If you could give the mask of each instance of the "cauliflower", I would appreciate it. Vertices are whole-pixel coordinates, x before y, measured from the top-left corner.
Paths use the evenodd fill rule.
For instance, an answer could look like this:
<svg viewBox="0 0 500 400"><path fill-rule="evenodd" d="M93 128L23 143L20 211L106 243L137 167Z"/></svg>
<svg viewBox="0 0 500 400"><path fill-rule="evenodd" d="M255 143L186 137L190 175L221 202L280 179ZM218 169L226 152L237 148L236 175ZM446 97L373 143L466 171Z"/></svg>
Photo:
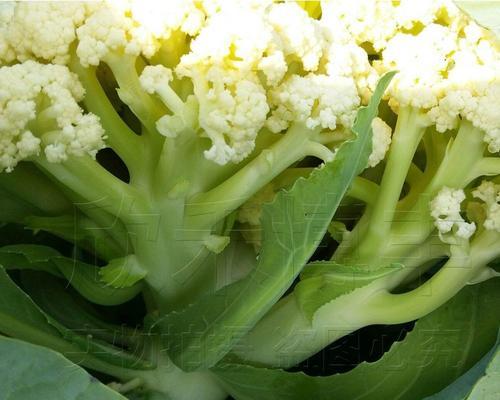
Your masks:
<svg viewBox="0 0 500 400"><path fill-rule="evenodd" d="M16 324L0 323L0 335L29 338L83 361L83 365L126 382L109 384L132 397L153 392L173 400L223 400L234 382L220 384L226 369L220 359L253 365L252 371L281 374L292 381L299 375L278 370L296 365L347 333L371 325L398 324L418 320L435 311L467 285L497 276L494 263L500 258L500 46L494 35L459 10L451 0L346 0L300 1L244 0L105 0L101 1L0 2L0 229L2 241L15 242L26 235L10 235L10 224L47 233L28 240L47 244L0 248L0 283L2 300L19 291L15 305L22 299L30 315ZM113 334L115 328L93 316L90 324L107 328L80 333L56 321L59 309L34 308L32 301L42 300L29 269L57 296L65 294L61 305L87 300L103 307L121 305L143 294L145 332ZM249 398L260 397L246 381L233 394ZM64 280L76 290L64 294L59 286ZM364 397L349 385L349 392L348 397ZM25 332L34 314L37 326ZM247 367L231 369L232 379ZM11 275L10 267L27 270ZM46 321L42 336L35 334ZM152 352L165 344L166 352ZM49 247L59 245L64 255Z"/></svg>

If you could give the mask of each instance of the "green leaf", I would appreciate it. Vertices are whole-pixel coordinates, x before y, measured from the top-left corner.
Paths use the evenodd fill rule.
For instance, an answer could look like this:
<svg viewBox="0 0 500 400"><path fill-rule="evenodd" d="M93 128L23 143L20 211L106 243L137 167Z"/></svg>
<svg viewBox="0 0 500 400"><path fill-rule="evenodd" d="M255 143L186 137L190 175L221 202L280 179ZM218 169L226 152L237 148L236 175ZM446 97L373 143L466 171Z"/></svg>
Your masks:
<svg viewBox="0 0 500 400"><path fill-rule="evenodd" d="M493 400L500 395L500 343L498 341L492 353L490 362L484 374L475 385L467 400L484 400L489 399Z"/></svg>
<svg viewBox="0 0 500 400"><path fill-rule="evenodd" d="M69 329L41 310L26 293L21 290L10 278L2 267L0 267L0 332L18 338L62 351L66 351L81 355L86 354L115 366L133 369L152 369L154 365L105 342L93 339L87 335L80 335Z"/></svg>
<svg viewBox="0 0 500 400"><path fill-rule="evenodd" d="M432 396L426 398L425 400L463 400L467 399L473 387L477 384L478 387L482 386L482 379L489 382L492 377L497 379L497 385L500 380L498 375L500 371L498 364L500 361L499 351L500 339L500 331L497 340L497 341L493 347L477 364L449 386L440 392ZM495 391L485 390L483 394L492 393L500 393L500 387L496 387ZM485 369L495 369L495 363L497 363L496 370L491 373ZM487 396L479 397L477 398L481 400L487 398Z"/></svg>
<svg viewBox="0 0 500 400"><path fill-rule="evenodd" d="M459 8L460 8L480 25L490 30L500 39L500 0L489 0L485 1L479 0L459 0L455 2Z"/></svg>
<svg viewBox="0 0 500 400"><path fill-rule="evenodd" d="M101 281L110 286L116 288L124 288L133 286L140 281L147 275L147 271L143 269L134 254L125 257L112 260L109 264L104 267L99 269L99 273Z"/></svg>
<svg viewBox="0 0 500 400"><path fill-rule="evenodd" d="M6 337L0 337L0 353L2 358L0 365L0 400L42 400L46 399L55 400L125 400L125 398L101 383L80 367L72 363L61 355L49 349Z"/></svg>
<svg viewBox="0 0 500 400"><path fill-rule="evenodd" d="M3 268L0 265L0 332L8 335L13 336L43 344L50 343L60 344L60 335L58 331L48 323L47 319L26 294L14 284Z"/></svg>
<svg viewBox="0 0 500 400"><path fill-rule="evenodd" d="M117 258L123 255L123 251L121 248L108 233L108 229L104 229L98 225L91 219L79 212L75 212L71 215L64 215L52 217L29 216L22 221L26 228L33 230L36 234L40 231L48 232L69 242L73 243L92 254L96 253L101 257L105 259Z"/></svg>
<svg viewBox="0 0 500 400"><path fill-rule="evenodd" d="M60 272L51 260L51 258L61 256L58 252L50 247L30 244L24 244L22 245L13 245L5 246L0 248L0 262L6 269L33 269L50 273L56 276L61 276Z"/></svg>
<svg viewBox="0 0 500 400"><path fill-rule="evenodd" d="M373 363L363 363L346 373L323 377L313 377L300 373L291 373L276 369L259 368L247 365L223 364L212 369L219 377L230 394L237 400L301 400L305 399L328 400L336 399L347 400L418 400L437 392L460 376L480 359L491 347L495 342L498 329L498 310L500 306L500 282L489 281L479 285L467 287L445 305L417 322L414 328L403 341L393 344L390 350L379 360Z"/></svg>
<svg viewBox="0 0 500 400"><path fill-rule="evenodd" d="M138 295L142 290L142 284L138 283L121 288L116 288L101 281L100 276L100 268L75 259L64 257L58 252L52 248L40 245L23 244L0 247L0 263L9 269L27 269L48 272L57 277L65 277L72 286L83 296L89 300L97 304L108 306L123 304Z"/></svg>
<svg viewBox="0 0 500 400"><path fill-rule="evenodd" d="M394 264L383 268L371 269L364 266L346 266L337 264L331 261L325 261L316 263L310 264L305 268L301 275L302 280L296 285L294 292L303 312L310 321L312 321L315 313L321 307L339 297L347 294L372 282L402 269L404 267L400 264Z"/></svg>
<svg viewBox="0 0 500 400"><path fill-rule="evenodd" d="M163 335L170 356L177 365L188 371L212 366L231 350L232 346L254 326L290 286L314 252L324 235L340 202L353 180L366 166L371 149L371 122L377 115L379 102L394 73L388 73L381 79L369 105L360 109L352 130L357 134L356 139L345 143L338 151L334 160L323 167L312 172L307 179L299 178L291 190L278 193L274 201L263 206L263 246L257 266L247 277L216 292L203 297L183 311L170 313L158 323Z"/></svg>
<svg viewBox="0 0 500 400"><path fill-rule="evenodd" d="M0 186L0 221L5 222L9 222L14 223L22 220L27 216L39 212L34 206L24 201L17 198L10 193L4 188Z"/></svg>
<svg viewBox="0 0 500 400"><path fill-rule="evenodd" d="M105 322L94 308L80 296L68 287L65 282L49 275L33 271L27 272L25 271L22 276L23 287L31 299L46 313L69 329L82 335L90 335L95 338L120 346L126 346L134 351L142 346L144 333L139 330L115 325Z"/></svg>
<svg viewBox="0 0 500 400"><path fill-rule="evenodd" d="M54 263L69 282L80 294L92 302L100 305L111 306L122 304L134 298L141 292L143 287L141 282L137 283L132 286L120 288L116 288L101 281L99 273L100 268L83 262L78 260L62 257L52 259Z"/></svg>

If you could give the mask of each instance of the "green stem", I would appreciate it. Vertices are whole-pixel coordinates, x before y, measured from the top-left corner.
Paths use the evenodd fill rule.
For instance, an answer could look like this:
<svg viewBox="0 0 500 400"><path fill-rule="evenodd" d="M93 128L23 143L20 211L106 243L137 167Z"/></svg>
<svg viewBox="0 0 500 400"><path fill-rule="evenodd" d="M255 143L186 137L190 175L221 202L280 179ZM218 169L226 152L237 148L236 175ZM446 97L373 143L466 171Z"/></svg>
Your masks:
<svg viewBox="0 0 500 400"><path fill-rule="evenodd" d="M156 92L157 94L168 109L173 113L179 116L183 114L185 109L186 105L179 97L175 91L168 85L157 85Z"/></svg>
<svg viewBox="0 0 500 400"><path fill-rule="evenodd" d="M223 400L227 398L227 394L219 383L215 376L210 371L204 371L187 373L176 367L166 354L162 348L159 340L152 340L151 356L159 367L152 371L137 371L135 376L141 379L144 385L147 389L163 393L168 399L179 400Z"/></svg>
<svg viewBox="0 0 500 400"><path fill-rule="evenodd" d="M127 228L117 216L109 213L104 210L99 203L88 203L80 201L75 204L86 217L87 223L84 229L93 230L90 225L95 224L97 230L103 231L103 233L109 235L118 248L116 250L120 249L120 257L133 252L133 248L129 240ZM103 246L105 244L100 242L99 246ZM94 234L99 236L98 232ZM109 260L109 258L104 258L105 260Z"/></svg>
<svg viewBox="0 0 500 400"><path fill-rule="evenodd" d="M403 323L420 318L435 310L449 300L473 279L481 269L500 255L499 238L498 232L490 231L483 231L471 244L470 252L467 256L459 255L453 255L443 267L429 280L413 291L401 294L392 294L387 291L382 291L374 296L366 306L376 323L391 324Z"/></svg>
<svg viewBox="0 0 500 400"><path fill-rule="evenodd" d="M288 167L309 154L308 144L312 143L309 139L310 131L302 125L296 124L280 140L262 153L224 182L208 192L193 197L186 206L186 220L187 226L210 227L231 213L249 199L254 194Z"/></svg>
<svg viewBox="0 0 500 400"><path fill-rule="evenodd" d="M142 290L142 283L137 283L131 287L115 288L100 281L97 267L83 263L77 263L70 259L62 258L53 258L52 260L66 279L83 297L96 304L107 306L113 306L122 304L136 297Z"/></svg>
<svg viewBox="0 0 500 400"><path fill-rule="evenodd" d="M78 196L91 203L95 203L112 214L126 221L143 204L140 204L141 196L134 188L115 177L109 172L88 156L72 157L64 163L58 164L49 162L41 158L36 159L36 165Z"/></svg>
<svg viewBox="0 0 500 400"><path fill-rule="evenodd" d="M362 239L355 250L355 258L357 263L372 263L377 254L383 250L387 243L387 237L391 230L397 205L412 162L413 157L426 128L422 116L418 110L406 107L400 109L397 123L383 176L375 203L366 212L370 215L362 220L368 225L358 224L352 234ZM333 256L339 259L347 249L341 245L338 254ZM360 230L363 233L361 237Z"/></svg>
<svg viewBox="0 0 500 400"><path fill-rule="evenodd" d="M12 173L4 173L0 174L0 185L8 192L32 205L39 210L45 215L58 215L68 213L73 207L71 203L53 182L52 182L34 166L28 163L20 163Z"/></svg>
<svg viewBox="0 0 500 400"><path fill-rule="evenodd" d="M485 146L483 139L484 134L467 121L463 121L454 139L450 144L447 151L438 168L434 167L435 173L425 188L419 192L411 191L409 195L398 203L395 212L391 212L391 229L374 242L370 242L367 233L365 236L363 229L375 225L374 218L368 209L366 215L353 231L358 237L362 237L360 244L347 250L341 245L333 257L339 262L348 259L360 264L375 264L380 265L400 259L426 240L434 229L434 224L429 212L429 203L439 190L445 186L459 189L465 187L470 181L470 174L483 157ZM400 166L393 166L394 169Z"/></svg>
<svg viewBox="0 0 500 400"><path fill-rule="evenodd" d="M149 95L143 90L139 80L136 64L137 58L132 56L111 53L106 56L105 61L112 71L119 85L118 93L121 100L128 105L146 128L150 135L155 135L159 139L158 144L161 144L163 140L156 130L156 121L166 114L167 111L160 101Z"/></svg>
<svg viewBox="0 0 500 400"><path fill-rule="evenodd" d="M345 141L351 138L352 138L353 133L349 130L345 129L346 130L341 130L322 132L318 134L317 141L322 144L332 144Z"/></svg>
<svg viewBox="0 0 500 400"><path fill-rule="evenodd" d="M346 196L362 201L367 204L371 205L375 203L377 194L379 190L379 186L375 183L369 180L359 176L354 178L353 182Z"/></svg>
<svg viewBox="0 0 500 400"><path fill-rule="evenodd" d="M142 88L138 75L137 66L144 67L142 58L127 55L110 53L106 56L105 61L112 71L119 86L117 90L120 99L128 106L141 122L145 129L142 129L141 137L144 142L144 147L143 156L139 161L142 173L135 179L135 175L131 175L131 184L149 192L153 191L155 186L154 171L156 170L165 142L165 138L156 130L156 122L167 113L167 110L161 102L156 98L146 93Z"/></svg>
<svg viewBox="0 0 500 400"><path fill-rule="evenodd" d="M32 205L25 201L19 198L6 190L0 185L0 219L1 223L18 223L23 220L27 217L34 214L37 214L41 211Z"/></svg>
<svg viewBox="0 0 500 400"><path fill-rule="evenodd" d="M76 212L72 215L63 215L56 217L48 217L28 216L24 221L25 225L32 230L43 230L74 244L84 249L90 254L95 254L100 258L104 260L109 260L120 257L125 256L125 250L116 242L114 237L109 234L109 231L99 225L93 220L85 216L80 212Z"/></svg>
<svg viewBox="0 0 500 400"><path fill-rule="evenodd" d="M71 70L77 74L86 91L84 101L87 110L100 117L100 121L106 132L109 144L122 160L124 161L132 175L139 166L143 159L143 145L139 136L129 128L127 124L123 121L114 108L100 84L96 76L95 68L90 67L85 68L78 62L77 57L72 57L70 65Z"/></svg>
<svg viewBox="0 0 500 400"><path fill-rule="evenodd" d="M464 188L470 181L470 171L475 169L476 165L482 161L486 146L484 139L484 132L474 126L468 120L462 121L452 145L438 169L427 190L434 195L435 191L441 189L442 186L448 186L454 188Z"/></svg>
<svg viewBox="0 0 500 400"><path fill-rule="evenodd" d="M367 231L359 247L358 251L361 258L366 255L381 248L390 230L392 225L397 204L400 198L401 192L418 145L425 131L425 126L419 121L420 115L418 111L410 108L401 108L399 114L397 123L387 161L384 175L383 176L377 198L372 210L370 220Z"/></svg>
<svg viewBox="0 0 500 400"><path fill-rule="evenodd" d="M500 174L500 158L496 157L486 157L479 161L469 176L467 181L471 181L479 177L484 176L494 176Z"/></svg>
<svg viewBox="0 0 500 400"><path fill-rule="evenodd" d="M483 140L483 133L467 121L463 121L457 135L430 183L416 198L411 201L414 205L398 215L397 221L390 234L385 238L387 245L386 251L381 255L381 259L394 259L408 253L411 249L425 241L434 229L434 224L429 211L429 203L444 186L458 189L463 188L470 183L470 173L483 158L485 147Z"/></svg>

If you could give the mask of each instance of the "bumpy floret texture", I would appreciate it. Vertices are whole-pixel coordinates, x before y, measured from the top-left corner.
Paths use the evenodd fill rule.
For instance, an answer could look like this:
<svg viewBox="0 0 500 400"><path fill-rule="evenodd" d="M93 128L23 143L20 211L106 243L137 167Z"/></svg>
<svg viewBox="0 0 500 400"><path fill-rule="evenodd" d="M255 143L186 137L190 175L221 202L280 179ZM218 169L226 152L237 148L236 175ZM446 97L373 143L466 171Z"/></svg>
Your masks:
<svg viewBox="0 0 500 400"><path fill-rule="evenodd" d="M465 199L465 194L463 190L456 190L445 186L430 203L431 215L434 219L436 228L437 228L440 234L446 234L451 232L460 238L468 239L474 234L476 227L474 223L469 223L465 221L461 214L461 204Z"/></svg>
<svg viewBox="0 0 500 400"><path fill-rule="evenodd" d="M358 106L367 102L379 77L389 70L399 70L388 92L389 103L395 112L406 105L420 109L439 132L456 129L462 119L469 120L484 133L484 139L491 154L500 151L500 118L495 106L500 90L500 52L488 33L458 11L451 0L413 2L328 0L321 2L321 17L313 18L295 2L195 0L156 1L112 0L103 2L74 2L70 4L54 2L19 3L7 2L0 4L0 61L4 63L20 62L31 59L64 64L75 58L85 67L117 63L121 57L144 58L150 64L141 75L141 88L150 95L160 97L169 111L156 122L156 130L166 137L176 138L188 129L210 140L204 156L218 164L239 163L253 152L258 134L265 128L280 134L298 122L311 130L335 131L351 128ZM387 130L378 129L379 135L370 164L380 161L387 143ZM177 56L170 59L172 65L154 65L169 55L172 46L181 49ZM369 61L368 53L376 53L375 61ZM181 87L183 93L177 100L175 91Z"/></svg>
<svg viewBox="0 0 500 400"><path fill-rule="evenodd" d="M113 51L122 51L127 54L134 55L142 54L147 57L153 56L161 46L163 40L167 40L171 35L173 31L178 30L193 35L199 31L205 18L204 14L196 5L194 1L171 1L167 2L118 0L112 2L104 3L77 29L77 33L79 41L77 53L83 65L96 65Z"/></svg>
<svg viewBox="0 0 500 400"><path fill-rule="evenodd" d="M82 155L87 154L94 156L104 145L105 134L96 115L84 114L78 103L84 97L84 91L76 76L63 66L26 61L25 63L0 68L0 170L11 171L19 161L37 154L43 149L48 160L52 162L64 161L69 155Z"/></svg>
<svg viewBox="0 0 500 400"><path fill-rule="evenodd" d="M484 222L484 229L493 230L500 232L500 185L489 181L483 181L480 186L476 188L473 192L474 197L483 201L486 218Z"/></svg>
<svg viewBox="0 0 500 400"><path fill-rule="evenodd" d="M205 152L205 157L218 164L237 163L249 156L255 147L256 137L265 126L275 132L281 132L295 123L303 123L310 129L332 130L350 128L358 105L368 100L379 75L369 63L367 52L357 44L346 27L331 24L326 9L322 19L314 19L295 2L276 3L268 0L245 1L179 0L166 2L129 0L112 0L104 2L75 2L70 5L55 2L29 3L2 3L0 9L0 61L7 63L36 59L63 64L76 60L84 67L98 66L103 63L119 65L120 57L145 57L152 65L143 72L140 82L143 90L152 96L160 97L169 112L156 122L156 131L173 139L188 128L211 140L211 145ZM175 96L181 80L186 88L186 79L191 81L194 94L183 107ZM180 51L168 67L154 64L168 56L172 45ZM62 158L63 151L60 146L50 151L51 159ZM181 101L186 100L185 90Z"/></svg>
<svg viewBox="0 0 500 400"><path fill-rule="evenodd" d="M389 149L391 142L392 128L380 118L377 117L372 120L373 142L373 148L372 152L369 157L368 164L371 168L377 165L384 159L386 154Z"/></svg>
<svg viewBox="0 0 500 400"><path fill-rule="evenodd" d="M76 37L75 29L82 24L90 13L98 7L98 2L71 2L62 4L55 2L1 2L0 7L0 62L24 61L35 57L56 63L66 63L69 59L69 47Z"/></svg>

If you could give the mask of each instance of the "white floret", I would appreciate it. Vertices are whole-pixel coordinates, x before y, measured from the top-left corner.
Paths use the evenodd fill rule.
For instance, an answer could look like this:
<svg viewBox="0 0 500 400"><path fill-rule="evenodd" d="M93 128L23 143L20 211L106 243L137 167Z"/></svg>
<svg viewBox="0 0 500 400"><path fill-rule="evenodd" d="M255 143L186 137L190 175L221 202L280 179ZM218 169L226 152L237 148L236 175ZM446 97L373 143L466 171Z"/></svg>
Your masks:
<svg viewBox="0 0 500 400"><path fill-rule="evenodd" d="M325 68L327 75L334 77L335 76L345 77L354 79L359 94L362 99L364 104L368 102L377 83L379 78L377 71L371 66L366 51L362 48L352 41L352 39L337 27L332 31L329 26L323 31L326 33L328 44L325 50L324 58L325 62Z"/></svg>
<svg viewBox="0 0 500 400"><path fill-rule="evenodd" d="M270 9L267 17L283 44L283 51L285 55L292 55L298 58L301 62L305 71L315 71L323 54L324 42L324 38L319 23L314 19L309 17L306 11L294 2L288 2L286 3L274 4Z"/></svg>
<svg viewBox="0 0 500 400"><path fill-rule="evenodd" d="M458 125L460 118L467 119L476 127L482 130L485 134L484 139L488 146L489 152L496 153L500 151L500 114L498 111L498 100L500 97L500 81L495 82L468 82L459 89L449 89L443 98L439 101L438 105L430 110L428 114L435 124L438 131L443 132L449 129L455 129Z"/></svg>
<svg viewBox="0 0 500 400"><path fill-rule="evenodd" d="M500 233L500 185L492 182L487 181L483 181L480 186L473 191L473 196L481 200L485 203L484 206L486 213L486 218L483 224L484 228L488 230L494 230Z"/></svg>
<svg viewBox="0 0 500 400"><path fill-rule="evenodd" d="M396 107L401 106L412 106L427 109L436 106L443 93L443 78L448 68L450 61L449 57L456 47L456 35L445 27L435 24L429 24L417 35L399 33L390 40L382 54L384 60L374 63L381 73L394 70L399 71L393 80L389 90L391 97L391 105Z"/></svg>
<svg viewBox="0 0 500 400"><path fill-rule="evenodd" d="M243 76L237 73L229 74L225 70L214 67L207 72L207 77L212 86L206 93L199 96L200 105L199 116L199 123L204 132L212 141L212 147L205 152L205 157L221 165L231 162L239 162L249 155L254 149L256 136L264 124L269 109L264 88L260 84L256 76L251 74Z"/></svg>
<svg viewBox="0 0 500 400"><path fill-rule="evenodd" d="M135 29L143 29L143 34L156 39L168 39L174 30L179 30L191 36L196 35L202 27L205 20L205 14L195 0L170 0L166 1L150 0L130 0L130 11L135 23Z"/></svg>
<svg viewBox="0 0 500 400"><path fill-rule="evenodd" d="M272 29L266 21L262 10L246 6L241 3L225 2L218 12L212 15L198 36L191 42L190 53L182 57L180 65L176 69L181 76L192 76L194 71L201 67L208 68L212 66L223 67L248 71L256 68L271 44L273 39Z"/></svg>
<svg viewBox="0 0 500 400"><path fill-rule="evenodd" d="M500 151L500 114L499 110L500 102L500 80L496 82L488 84L481 96L477 100L477 105L468 117L475 126L481 129L485 132L485 141L488 145L489 152L496 153Z"/></svg>
<svg viewBox="0 0 500 400"><path fill-rule="evenodd" d="M340 24L347 29L358 44L366 43L370 43L376 51L383 49L386 45L388 39L392 37L397 31L397 24L395 16L396 12L391 0L327 0L322 2L322 20L325 24L333 27Z"/></svg>
<svg viewBox="0 0 500 400"><path fill-rule="evenodd" d="M475 99L471 91L463 89L451 89L446 92L444 97L440 99L437 105L430 110L427 114L435 125L438 132L444 132L448 130L456 129L460 120L459 117L461 115L465 117L470 115L470 110L477 108L477 99Z"/></svg>
<svg viewBox="0 0 500 400"><path fill-rule="evenodd" d="M126 49L127 54L133 54L137 55L141 52L139 47L136 43L128 41L127 32L133 28L133 21L127 17L118 9L103 7L87 19L84 25L77 29L77 33L79 41L77 49L77 54L83 66L98 65L110 52L121 49Z"/></svg>
<svg viewBox="0 0 500 400"><path fill-rule="evenodd" d="M0 61L11 62L15 60L20 61L37 58L60 64L66 63L69 59L69 47L76 37L76 28L81 25L89 14L98 7L98 3L88 2L3 2L0 5Z"/></svg>
<svg viewBox="0 0 500 400"><path fill-rule="evenodd" d="M454 4L452 0L400 0L399 4L396 9L396 19L399 26L409 30L419 25L426 26L440 19L446 19L446 22L455 20L459 14L459 9Z"/></svg>
<svg viewBox="0 0 500 400"><path fill-rule="evenodd" d="M476 224L466 222L461 215L461 204L465 199L465 193L460 189L457 190L452 188L444 187L440 191L430 203L431 215L434 219L434 223L440 234L444 234L451 233L460 238L469 239L474 233L476 229Z"/></svg>
<svg viewBox="0 0 500 400"><path fill-rule="evenodd" d="M288 67L284 55L282 51L278 50L271 54L263 57L260 61L257 68L265 74L267 83L270 86L274 86L278 85L285 75L287 71Z"/></svg>
<svg viewBox="0 0 500 400"><path fill-rule="evenodd" d="M76 76L64 66L27 61L23 63L0 68L0 170L11 171L19 161L38 155L43 149L49 161L59 162L65 160L70 155L80 156L87 154L94 156L104 145L105 134L97 117L91 114L84 114L78 103L83 97L84 91Z"/></svg>
<svg viewBox="0 0 500 400"><path fill-rule="evenodd" d="M161 65L157 65L153 66L146 66L140 76L140 83L142 87L147 93L152 94L156 92L164 86L168 85L173 79L173 75L171 70Z"/></svg>
<svg viewBox="0 0 500 400"><path fill-rule="evenodd" d="M189 35L195 35L199 32L205 21L205 15L194 0L172 0L159 2L155 0L108 0L89 16L83 25L77 29L78 41L77 53L83 66L97 65L111 52L123 52L133 56L141 54L149 58L156 54L161 46L163 41L168 40L174 31L181 31Z"/></svg>
<svg viewBox="0 0 500 400"><path fill-rule="evenodd" d="M391 127L387 124L381 118L377 117L372 120L371 126L373 133L372 147L372 152L369 157L368 166L373 167L380 163L384 158L390 146L391 142L392 131Z"/></svg>
<svg viewBox="0 0 500 400"><path fill-rule="evenodd" d="M360 101L354 79L344 77L331 77L327 75L320 75L310 74L304 77L295 75L270 92L270 103L273 108L272 115L266 123L270 131L277 132L284 130L294 122L304 123L308 128L313 129L319 126L326 129L335 130L338 126L351 127Z"/></svg>

